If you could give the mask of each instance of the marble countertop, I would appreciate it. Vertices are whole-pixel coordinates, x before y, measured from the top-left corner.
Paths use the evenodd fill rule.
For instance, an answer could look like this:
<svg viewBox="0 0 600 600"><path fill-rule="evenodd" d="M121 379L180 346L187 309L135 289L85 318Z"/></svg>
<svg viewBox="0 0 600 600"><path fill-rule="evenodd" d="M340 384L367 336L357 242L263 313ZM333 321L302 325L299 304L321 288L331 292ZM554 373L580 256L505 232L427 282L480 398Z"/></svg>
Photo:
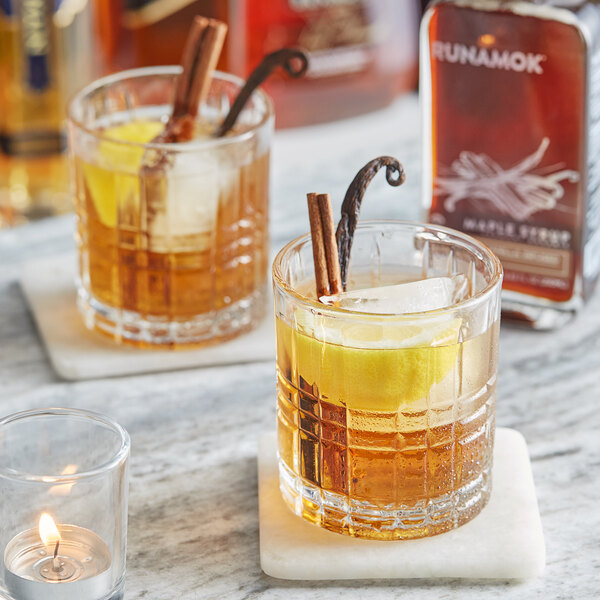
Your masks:
<svg viewBox="0 0 600 600"><path fill-rule="evenodd" d="M126 600L267 599L311 598L325 600L340 598L383 599L403 597L424 600L471 599L598 599L600 572L600 291L573 323L548 334L502 326L497 413L497 424L518 429L528 441L547 546L547 565L544 577L528 582L442 580L327 582L285 582L263 575L259 563L256 455L259 434L275 427L274 364L268 362L72 383L61 382L51 369L17 282L22 263L34 257L62 253L72 248L72 217L68 216L0 232L0 414L50 405L73 406L100 411L118 420L132 435ZM348 182L365 162L382 153L397 156L405 165L409 177L402 193L393 193L381 175L374 181L364 203L363 217L419 218L420 138L416 98L407 96L380 113L338 123L277 134L273 149L272 238L276 247L308 229L305 191L330 191L336 215Z"/></svg>

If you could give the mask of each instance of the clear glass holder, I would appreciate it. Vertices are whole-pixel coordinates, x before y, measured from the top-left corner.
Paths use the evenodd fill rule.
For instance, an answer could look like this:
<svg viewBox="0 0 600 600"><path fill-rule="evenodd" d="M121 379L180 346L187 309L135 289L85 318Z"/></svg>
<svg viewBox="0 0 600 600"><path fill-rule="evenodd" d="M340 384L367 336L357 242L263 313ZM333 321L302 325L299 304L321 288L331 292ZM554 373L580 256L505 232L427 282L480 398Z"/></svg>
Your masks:
<svg viewBox="0 0 600 600"><path fill-rule="evenodd" d="M0 570L0 591L10 600L120 600L123 596L125 576L126 547L129 435L119 424L97 413L74 409L52 408L18 413L0 420L0 543L2 566Z"/></svg>

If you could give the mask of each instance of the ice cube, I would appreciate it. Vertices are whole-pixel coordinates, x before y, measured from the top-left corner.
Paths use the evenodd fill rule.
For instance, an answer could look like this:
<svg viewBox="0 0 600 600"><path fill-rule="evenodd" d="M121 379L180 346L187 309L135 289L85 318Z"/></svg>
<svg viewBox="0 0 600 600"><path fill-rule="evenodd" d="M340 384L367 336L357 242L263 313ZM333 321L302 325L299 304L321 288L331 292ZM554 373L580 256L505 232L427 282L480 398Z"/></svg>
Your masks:
<svg viewBox="0 0 600 600"><path fill-rule="evenodd" d="M460 274L449 277L436 277L394 285L349 291L334 295L319 298L324 304L333 305L359 312L383 314L406 314L436 310L452 306L467 297L470 288L468 279L465 275Z"/></svg>
<svg viewBox="0 0 600 600"><path fill-rule="evenodd" d="M236 170L227 167L207 152L201 155L197 151L177 153L171 164L166 166L164 172L158 175L163 177L163 182L154 182L152 194L160 196L147 203L150 209L149 228L151 249L155 251L169 252L189 250L200 251L208 249L212 242L217 225L217 220L220 198L228 198L231 194L231 189L235 184Z"/></svg>

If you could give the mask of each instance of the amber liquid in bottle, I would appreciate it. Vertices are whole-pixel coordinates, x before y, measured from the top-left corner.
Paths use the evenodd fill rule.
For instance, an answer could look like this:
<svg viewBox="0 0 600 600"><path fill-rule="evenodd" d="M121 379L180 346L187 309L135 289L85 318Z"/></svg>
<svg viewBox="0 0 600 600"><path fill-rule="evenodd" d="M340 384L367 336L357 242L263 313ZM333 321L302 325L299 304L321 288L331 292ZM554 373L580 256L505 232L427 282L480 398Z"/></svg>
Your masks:
<svg viewBox="0 0 600 600"><path fill-rule="evenodd" d="M186 0L175 2L171 0L96 0L96 10L103 30L99 40L104 54L108 59L107 71L111 71L137 67L178 64L180 63L191 22L196 15L225 19L227 15L226 0ZM224 56L218 68L224 67Z"/></svg>
<svg viewBox="0 0 600 600"><path fill-rule="evenodd" d="M344 118L378 109L390 103L398 93L415 88L417 75L417 37L419 5L412 0L262 0L230 0L229 7L228 70L245 78L265 55L284 46L299 46L308 52L310 61L308 72L302 79L292 80L277 72L265 84L265 89L274 98L277 127L290 127Z"/></svg>
<svg viewBox="0 0 600 600"><path fill-rule="evenodd" d="M72 13L66 7L48 0L13 0L0 3L0 227L14 225L33 219L67 211L73 207L69 192L69 170L65 154L66 140L63 130L66 104L70 95L93 76L91 45L91 9L86 3Z"/></svg>
<svg viewBox="0 0 600 600"><path fill-rule="evenodd" d="M597 39L581 34L585 24L600 23L600 9L582 1L577 12L554 6L491 1L483 11L480 4L441 0L433 4L426 13L422 25L421 53L423 111L425 115L425 201L431 220L470 233L492 247L504 265L503 314L542 328L560 325L580 307L593 288L599 269L600 236L598 232L600 201L600 45Z"/></svg>

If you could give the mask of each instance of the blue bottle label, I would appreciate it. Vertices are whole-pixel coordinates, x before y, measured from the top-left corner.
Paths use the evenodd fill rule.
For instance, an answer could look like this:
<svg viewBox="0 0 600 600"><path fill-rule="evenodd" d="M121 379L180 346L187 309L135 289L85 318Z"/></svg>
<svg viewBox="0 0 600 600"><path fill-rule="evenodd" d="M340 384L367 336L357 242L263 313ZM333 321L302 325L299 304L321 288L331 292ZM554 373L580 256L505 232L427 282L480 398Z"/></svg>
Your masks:
<svg viewBox="0 0 600 600"><path fill-rule="evenodd" d="M13 13L12 1L10 0L0 0L0 12L5 15L10 17Z"/></svg>
<svg viewBox="0 0 600 600"><path fill-rule="evenodd" d="M50 84L49 60L50 48L50 21L51 12L48 8L46 0L21 0L21 16L23 32L23 44L26 68L26 82L31 89L40 92L45 90Z"/></svg>

